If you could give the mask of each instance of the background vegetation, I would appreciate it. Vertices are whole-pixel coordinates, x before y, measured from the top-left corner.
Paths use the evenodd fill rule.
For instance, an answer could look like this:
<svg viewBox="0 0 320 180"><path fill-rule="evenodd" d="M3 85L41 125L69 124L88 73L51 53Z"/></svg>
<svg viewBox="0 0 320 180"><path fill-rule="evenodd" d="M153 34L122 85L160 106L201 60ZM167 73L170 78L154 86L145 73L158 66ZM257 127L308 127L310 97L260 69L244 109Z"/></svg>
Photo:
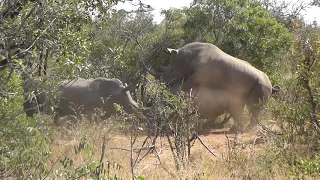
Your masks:
<svg viewBox="0 0 320 180"><path fill-rule="evenodd" d="M320 96L320 29L316 21L309 25L298 13L310 6L320 6L319 1L315 0L309 4L298 1L294 9L288 13L289 4L266 0L249 1L245 0L195 0L187 8L163 10L165 18L157 25L151 14L152 7L140 1L140 5L135 12L114 9L119 0L69 0L61 1L39 0L1 0L0 5L0 178L26 179L69 178L91 177L98 179L129 177L140 179L162 177L177 178L186 176L195 179L203 179L215 177L266 179L273 179L287 177L319 177L320 169L319 142L320 122L319 102ZM202 140L193 134L198 121L187 97L174 97L161 85L154 83L144 67L144 64L155 70L168 63L167 47L177 48L194 41L200 41L213 43L229 54L245 60L268 74L273 84L279 84L283 90L269 102L262 119L266 122L270 119L282 129L282 136L264 134L264 144L253 152L255 142L245 150L243 143L236 136L232 140L227 136L227 153L217 160L210 161L211 157L196 149L190 154L191 143L186 144L190 138ZM94 78L99 76L111 78L116 77L128 84L139 84L138 88L131 90L133 98L146 107L150 104L157 105L149 109L148 118L137 112L132 116L126 114L92 125L85 121L75 125L57 126L53 124L52 117L54 107L58 96L57 89L59 81L75 77ZM160 136L167 138L167 148L172 150L173 159L168 158L157 163L161 168L156 169L157 174L147 173L148 165L142 166L140 161L142 149L150 140L149 149L160 160L155 140ZM46 101L43 112L29 119L23 111L23 104L29 101L38 93L46 93ZM146 136L145 124L150 124L150 119L165 131L151 129L154 136ZM111 151L115 146L130 150L127 154L116 154ZM147 137L142 145L137 145L136 139ZM27 90L26 85L31 79L34 85ZM117 142L115 137L124 138L122 143ZM173 127L175 134L169 134Z"/></svg>

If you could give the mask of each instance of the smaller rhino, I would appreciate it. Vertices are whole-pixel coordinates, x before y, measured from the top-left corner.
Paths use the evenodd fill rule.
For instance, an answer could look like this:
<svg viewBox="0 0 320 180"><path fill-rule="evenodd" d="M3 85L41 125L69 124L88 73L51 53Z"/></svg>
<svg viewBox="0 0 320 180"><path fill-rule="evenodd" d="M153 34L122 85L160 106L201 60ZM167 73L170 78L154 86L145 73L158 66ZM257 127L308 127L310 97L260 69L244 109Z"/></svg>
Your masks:
<svg viewBox="0 0 320 180"><path fill-rule="evenodd" d="M116 103L123 107L126 112L130 114L133 113L133 107L139 107L137 103L133 100L128 89L130 88L129 86L125 87L119 79L115 78L109 79L100 77L93 79L88 79L78 78L74 79L67 83L59 85L59 91L61 92L61 96L54 118L55 123L57 123L58 119L63 116L70 115L74 115L75 113L74 107L80 107L80 113L87 114L85 115L94 113L95 108L102 108L105 112L104 118L107 118L116 113L113 103Z"/></svg>

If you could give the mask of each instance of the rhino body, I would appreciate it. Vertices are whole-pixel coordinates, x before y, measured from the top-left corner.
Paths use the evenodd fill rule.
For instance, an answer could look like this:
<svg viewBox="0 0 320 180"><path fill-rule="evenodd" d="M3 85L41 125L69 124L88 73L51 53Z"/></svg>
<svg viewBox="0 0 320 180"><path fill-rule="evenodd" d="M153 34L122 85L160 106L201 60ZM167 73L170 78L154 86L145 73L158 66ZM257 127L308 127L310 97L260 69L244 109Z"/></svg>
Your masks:
<svg viewBox="0 0 320 180"><path fill-rule="evenodd" d="M194 42L177 49L166 48L171 55L170 64L160 73L160 77L169 84L169 87L174 87L176 83L182 83L181 90L187 92L188 92L192 89L200 88L199 89L205 88L206 93L205 93L199 97L207 96L213 104L211 108L220 106L220 94L226 93L229 99L224 101L227 105L226 111L227 110L235 120L236 124L234 130L243 131L244 114L244 107L247 105L252 115L250 126L255 125L258 121L261 110L273 92L279 91L279 88L273 88L269 79L265 73L254 67L250 63L227 54L213 44L207 43ZM209 104L206 98L200 98L200 102L208 105ZM212 95L208 95L207 90L208 89L212 90Z"/></svg>
<svg viewBox="0 0 320 180"><path fill-rule="evenodd" d="M116 103L123 107L123 108L128 114L133 113L133 108L139 106L132 98L128 90L119 79L114 78L110 79L100 77L95 79L89 79L77 78L72 80L67 83L60 85L59 89L61 93L61 97L57 108L56 109L57 112L54 118L56 122L62 116L75 114L77 110L77 113L92 114L95 110L95 108L102 108L105 112L105 119L116 113L113 103Z"/></svg>

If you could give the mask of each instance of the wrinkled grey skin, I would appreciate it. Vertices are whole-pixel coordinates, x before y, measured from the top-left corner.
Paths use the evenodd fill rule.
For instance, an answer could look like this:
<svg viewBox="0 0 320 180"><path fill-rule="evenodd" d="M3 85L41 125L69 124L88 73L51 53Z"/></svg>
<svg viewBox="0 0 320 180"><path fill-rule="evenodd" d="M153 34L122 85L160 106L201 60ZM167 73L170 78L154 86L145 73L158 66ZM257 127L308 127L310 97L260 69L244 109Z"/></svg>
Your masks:
<svg viewBox="0 0 320 180"><path fill-rule="evenodd" d="M171 55L171 59L168 68L177 72L174 79L183 79L184 81L182 88L183 91L188 91L192 88L199 87L204 87L225 92L231 95L228 102L228 111L235 120L237 126L235 130L243 131L244 113L244 106L247 105L252 115L250 126L257 124L261 109L274 90L269 79L267 75L254 67L247 62L226 54L216 46L208 43L202 43L196 42L187 44L181 48L177 49L172 49L168 48L167 50Z"/></svg>
<svg viewBox="0 0 320 180"><path fill-rule="evenodd" d="M44 109L44 105L46 96L45 92L42 92L36 89L33 89L33 88L38 86L39 83L34 80L35 79L29 78L25 80L22 85L24 92L24 97L23 108L25 112L27 117L32 117L39 112L42 112ZM30 97L27 97L31 94L29 93L32 93Z"/></svg>
<svg viewBox="0 0 320 180"><path fill-rule="evenodd" d="M133 113L133 107L138 107L138 105L132 98L128 90L119 79L114 78L110 79L100 77L95 79L86 79L78 78L74 79L66 84L60 85L59 89L61 93L60 101L57 110L56 108L57 113L54 118L55 122L62 116L74 114L74 107L81 107L81 113L86 114L92 114L95 108L102 108L106 112L104 119L109 117L116 112L112 103L116 103L123 107L123 109L129 114Z"/></svg>

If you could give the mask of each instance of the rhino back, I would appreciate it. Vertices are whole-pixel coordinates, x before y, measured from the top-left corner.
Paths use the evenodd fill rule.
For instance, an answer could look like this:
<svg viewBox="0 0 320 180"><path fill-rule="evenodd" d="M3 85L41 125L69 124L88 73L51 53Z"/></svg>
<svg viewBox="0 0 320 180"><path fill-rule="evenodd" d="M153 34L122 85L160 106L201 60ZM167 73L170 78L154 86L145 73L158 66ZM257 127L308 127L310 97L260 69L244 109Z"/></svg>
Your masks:
<svg viewBox="0 0 320 180"><path fill-rule="evenodd" d="M66 103L70 103L70 102L74 103L78 105L86 105L91 104L99 100L98 93L97 89L93 88L94 89L90 88L90 84L92 83L92 80L80 79L76 79L78 80L74 80L62 86L60 90L61 92L62 97Z"/></svg>
<svg viewBox="0 0 320 180"><path fill-rule="evenodd" d="M243 60L239 59L227 54L214 45L209 44L205 43L195 43L199 47L194 46L190 46L193 50L187 49L185 50L194 53L188 56L193 59L184 62L190 62L190 66L188 63L185 68L189 68L189 73L195 73L195 81L199 84L210 87L218 89L222 89L227 90L234 93L242 95L247 93L254 84L258 81L264 82L265 78L261 76L261 72L249 63Z"/></svg>

